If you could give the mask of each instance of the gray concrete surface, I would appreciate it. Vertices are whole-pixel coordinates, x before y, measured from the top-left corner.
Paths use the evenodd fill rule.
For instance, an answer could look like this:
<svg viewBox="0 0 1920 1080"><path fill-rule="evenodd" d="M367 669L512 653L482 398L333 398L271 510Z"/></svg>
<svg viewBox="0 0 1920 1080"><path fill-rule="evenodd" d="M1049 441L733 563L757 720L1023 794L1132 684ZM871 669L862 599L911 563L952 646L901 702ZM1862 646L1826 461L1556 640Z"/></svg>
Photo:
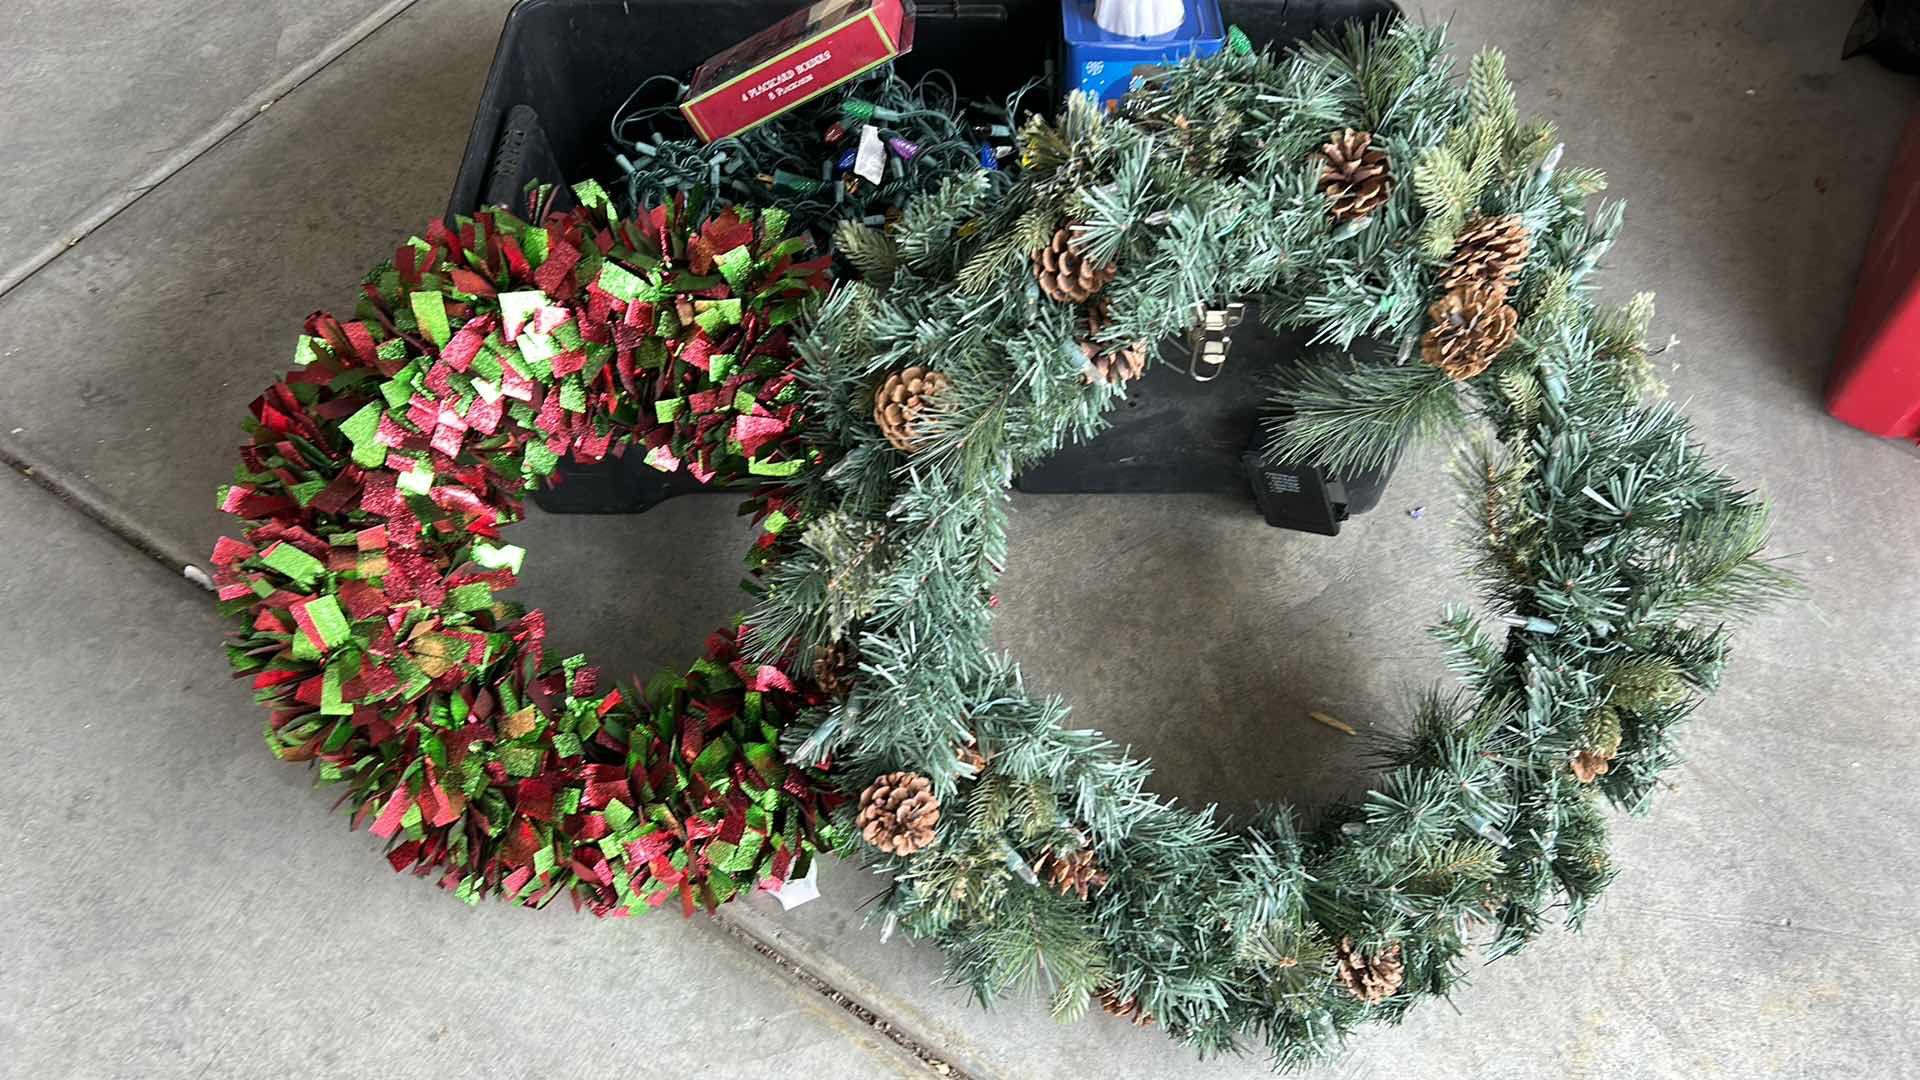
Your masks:
<svg viewBox="0 0 1920 1080"><path fill-rule="evenodd" d="M78 4L63 0L10 0L0 12L0 100L5 100L5 154L0 157L0 289L5 287L209 147L408 4L409 0L313 0L263 9L252 0L201 0L197 3L159 5L131 0Z"/></svg>
<svg viewBox="0 0 1920 1080"><path fill-rule="evenodd" d="M1701 710L1688 739L1692 755L1649 816L1618 827L1619 882L1580 938L1557 933L1396 1030L1375 1032L1315 1078L1897 1077L1920 1071L1920 843L1913 838L1920 557L1910 519L1917 455L1828 421L1817 397L1877 195L1916 84L1836 53L1853 3L1465 0L1446 10L1464 47L1503 43L1524 104L1561 122L1570 160L1604 165L1633 207L1606 277L1609 295L1659 291L1658 333L1679 335L1670 382L1723 462L1770 493L1806 594L1745 633L1725 690ZM78 525L50 497L16 488L0 498L4 611L74 613L0 640L0 751L16 793L0 814L23 871L0 878L0 1075L214 1075L435 1075L487 1061L532 1076L590 1061L688 1075L691 1046L751 1036L732 1070L748 1077L891 1068L892 1055L796 1000L777 972L743 969L710 924L653 918L618 924L490 907L473 913L378 864L375 840L343 831L299 773L258 747L255 711L223 677L204 598ZM363 267L442 205L504 3L418 0L0 299L0 449L175 563L200 559L223 524L211 507L246 401L283 366L300 315L344 297ZM1238 810L1271 799L1312 808L1365 783L1363 744L1304 717L1324 709L1367 733L1397 729L1408 693L1445 675L1419 630L1459 589L1445 460L1432 452L1407 463L1378 511L1335 540L1268 530L1232 501L1173 497L1020 499L1000 631L1037 688L1067 695L1077 716L1157 760L1161 791ZM1102 1016L1064 1027L1019 1002L984 1013L939 984L938 957L864 927L857 906L879 886L854 864L828 868L824 900L787 914L751 902L727 916L980 1078L1263 1076L1258 1060L1208 1062ZM515 539L531 550L523 596L549 609L554 637L620 672L681 665L733 608L741 532L724 502L689 499L637 520L535 516ZM258 26L192 24L161 3L129 11L164 57L298 23L314 5L262 5ZM37 141L29 158L0 146L0 168L32 162L31 179L100 174L101 149L138 153L140 132L111 129L86 142ZM743 1000L759 978L770 1023L700 1022L678 990L648 995L647 977ZM256 78L202 84L201 122L213 123L259 91ZM682 1009L673 1042L647 1043L646 1009ZM0 128L41 121L41 99L8 95ZM620 1020L569 1043L611 1001ZM124 93L137 77L102 68L95 80ZM32 0L38 19L79 6ZM843 1066L826 1040L849 1039Z"/></svg>
<svg viewBox="0 0 1920 1080"><path fill-rule="evenodd" d="M443 209L506 4L465 0L419 0L300 87L120 213L73 249L0 299L0 358L15 378L0 406L0 437L88 500L122 509L175 559L202 560L223 523L205 489L230 472L235 413L288 361L287 328L316 307L347 304L363 272ZM56 350L59 364L39 361Z"/></svg>
<svg viewBox="0 0 1920 1080"><path fill-rule="evenodd" d="M0 895L0 1076L19 1077L505 1076L534 1078L610 1073L644 1063L652 1076L692 1076L720 1066L739 1075L912 1076L921 1065L815 992L791 983L713 923L662 918L598 922L562 908L531 913L492 903L469 910L421 881L389 872L302 769L276 763L259 745L260 712L208 657L223 628L201 593L14 472L0 475L0 549L10 553L0 601L12 625L0 639L0 768L6 780L0 827L7 853Z"/></svg>

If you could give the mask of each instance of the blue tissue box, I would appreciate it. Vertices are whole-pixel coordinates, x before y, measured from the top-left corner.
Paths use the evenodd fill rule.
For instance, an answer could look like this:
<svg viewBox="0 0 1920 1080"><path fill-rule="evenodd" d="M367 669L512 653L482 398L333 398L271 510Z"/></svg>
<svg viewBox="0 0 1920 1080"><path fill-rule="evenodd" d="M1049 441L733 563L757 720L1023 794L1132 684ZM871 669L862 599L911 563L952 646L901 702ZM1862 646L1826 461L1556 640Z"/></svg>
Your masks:
<svg viewBox="0 0 1920 1080"><path fill-rule="evenodd" d="M1169 33L1153 37L1127 37L1106 32L1094 20L1094 0L1061 0L1065 53L1064 90L1084 90L1103 104L1118 100L1130 87L1138 69L1173 63L1189 55L1210 56L1222 49L1227 33L1218 0L1185 0L1186 17L1181 25Z"/></svg>

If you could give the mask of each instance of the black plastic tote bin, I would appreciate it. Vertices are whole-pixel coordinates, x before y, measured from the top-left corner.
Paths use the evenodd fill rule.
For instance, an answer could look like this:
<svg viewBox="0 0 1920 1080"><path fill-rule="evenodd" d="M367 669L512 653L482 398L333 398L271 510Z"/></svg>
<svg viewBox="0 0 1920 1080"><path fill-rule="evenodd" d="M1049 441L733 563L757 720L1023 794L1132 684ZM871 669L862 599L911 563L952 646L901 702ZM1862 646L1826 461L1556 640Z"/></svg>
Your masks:
<svg viewBox="0 0 1920 1080"><path fill-rule="evenodd" d="M449 214L467 214L491 204L519 205L527 181L559 184L617 177L608 120L642 78L656 74L687 75L697 63L796 9L799 0L522 0L511 9L487 77L449 204ZM1270 523L1335 533L1342 519L1374 505L1385 482L1385 471L1339 479L1308 466L1261 470L1250 465L1249 450L1259 445L1260 376L1301 353L1301 340L1269 331L1250 315L1234 333L1231 358L1218 380L1197 382L1178 365L1162 364L1131 390L1111 429L1088 444L1067 448L1017 480L1020 490L1043 492L1215 492L1257 495ZM950 73L967 99L999 99L1054 62L1059 49L1058 0L961 3L919 0L913 50L898 63L907 78L935 68ZM639 512L672 495L704 490L683 474L661 475L631 455L590 466L562 465L563 483L536 494L536 502L551 512ZM1345 20L1398 14L1391 0L1245 0L1226 4L1226 17L1258 43L1287 43ZM1185 352L1177 341L1162 351L1169 361Z"/></svg>

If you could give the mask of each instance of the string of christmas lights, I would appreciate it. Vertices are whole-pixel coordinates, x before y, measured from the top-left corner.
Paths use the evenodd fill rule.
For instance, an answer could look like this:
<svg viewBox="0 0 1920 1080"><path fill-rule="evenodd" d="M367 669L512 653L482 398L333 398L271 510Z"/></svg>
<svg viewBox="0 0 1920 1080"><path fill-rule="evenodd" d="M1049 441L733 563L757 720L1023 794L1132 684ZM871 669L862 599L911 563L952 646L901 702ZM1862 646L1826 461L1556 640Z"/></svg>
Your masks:
<svg viewBox="0 0 1920 1080"><path fill-rule="evenodd" d="M1011 184L1007 169L1016 116L1024 99L1044 81L1033 79L999 103L962 101L951 75L936 69L909 83L888 64L799 109L741 133L706 143L691 136L678 110L688 85L673 76L655 75L641 82L614 113L609 125L626 211L656 205L680 193L703 189L732 204L786 209L797 229L831 235L833 225L848 220L884 227L910 197L933 190L942 178L975 169L987 173L992 184Z"/></svg>

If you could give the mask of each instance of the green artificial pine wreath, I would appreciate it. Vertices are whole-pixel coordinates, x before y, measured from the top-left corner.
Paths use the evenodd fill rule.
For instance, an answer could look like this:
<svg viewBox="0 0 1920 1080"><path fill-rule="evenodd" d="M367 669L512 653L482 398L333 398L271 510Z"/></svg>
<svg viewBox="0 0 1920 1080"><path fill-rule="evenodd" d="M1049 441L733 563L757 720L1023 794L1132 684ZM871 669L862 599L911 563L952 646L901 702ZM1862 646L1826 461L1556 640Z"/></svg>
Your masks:
<svg viewBox="0 0 1920 1080"><path fill-rule="evenodd" d="M843 224L836 242L863 274L814 305L825 264L800 262L783 213L718 210L681 198L621 221L597 187L582 188L583 209L529 226L500 211L430 229L368 278L356 320L310 319L292 374L256 402L253 440L221 505L250 524L214 552L220 601L240 621L230 658L271 710L267 739L282 757L312 761L390 848L389 858L471 898L494 893L535 905L566 891L601 915L674 900L687 912L800 872L813 852L855 848L890 877L882 919L944 949L952 975L984 1001L1036 986L1069 1018L1095 1003L1210 1053L1261 1046L1284 1068L1333 1052L1349 1031L1455 986L1470 948L1498 957L1526 945L1559 905L1576 925L1610 879L1604 804L1640 810L1675 753L1673 733L1720 677L1732 621L1788 585L1764 560L1767 509L1706 461L1679 411L1647 399L1649 298L1607 310L1586 289L1621 220L1617 205L1587 213L1601 174L1564 167L1551 126L1521 122L1499 53L1481 53L1461 85L1439 30L1402 23L1352 30L1276 57L1245 45L1149 76L1109 115L1076 96L1059 119L1021 128L1017 180L960 171L910 201L888 233ZM1146 769L1095 732L1065 727L1065 705L1031 695L989 635L1012 477L1066 441L1097 433L1151 343L1187 330L1208 307L1241 297L1329 348L1284 384L1270 452L1341 468L1377 463L1420 436L1454 439L1474 520L1472 575L1494 621L1453 608L1433 630L1462 686L1424 700L1375 790L1303 830L1285 809L1233 823L1153 796ZM497 541L523 490L568 456L591 459L626 447L709 480L757 480L756 609L681 680L604 692L582 660L544 661L540 617L499 602L519 555ZM1362 338L1400 346L1363 360Z"/></svg>
<svg viewBox="0 0 1920 1080"><path fill-rule="evenodd" d="M793 759L831 758L841 793L896 796L903 776L922 777L944 810L931 830L844 804L869 860L893 879L877 908L885 922L942 947L952 976L985 1001L1035 985L1069 1018L1095 1002L1210 1053L1262 1045L1280 1067L1332 1053L1348 1031L1454 987L1470 947L1498 957L1529 942L1559 905L1576 926L1611 877L1604 805L1640 810L1675 753L1672 734L1721 673L1730 620L1781 593L1787 580L1763 560L1768 511L1703 457L1677 409L1648 403L1647 297L1614 311L1591 300L1587 281L1621 223L1618 205L1587 213L1600 173L1563 167L1551 125L1521 122L1499 53L1481 53L1460 85L1439 29L1403 24L1351 30L1277 57L1242 47L1149 76L1109 115L1076 96L1056 123L1030 122L1019 133L1022 174L1010 189L967 174L908 204L891 235L863 238L865 281L837 288L800 338L813 444L827 465L797 477L803 547L769 571L747 648L855 648L863 676L845 699L803 711L783 737ZM1031 695L988 636L1012 477L1066 441L1092 435L1126 387L1095 359L1187 331L1203 308L1241 298L1331 348L1285 384L1271 453L1343 467L1377 464L1413 438L1442 435L1457 442L1473 526L1473 577L1496 622L1453 608L1433 630L1462 686L1425 699L1375 789L1304 832L1284 809L1238 823L1177 807L1147 791L1148 770L1095 732L1066 728L1064 704ZM940 372L937 394L914 398L912 440L898 439L902 374ZM1390 343L1379 361L1352 356L1361 338Z"/></svg>

